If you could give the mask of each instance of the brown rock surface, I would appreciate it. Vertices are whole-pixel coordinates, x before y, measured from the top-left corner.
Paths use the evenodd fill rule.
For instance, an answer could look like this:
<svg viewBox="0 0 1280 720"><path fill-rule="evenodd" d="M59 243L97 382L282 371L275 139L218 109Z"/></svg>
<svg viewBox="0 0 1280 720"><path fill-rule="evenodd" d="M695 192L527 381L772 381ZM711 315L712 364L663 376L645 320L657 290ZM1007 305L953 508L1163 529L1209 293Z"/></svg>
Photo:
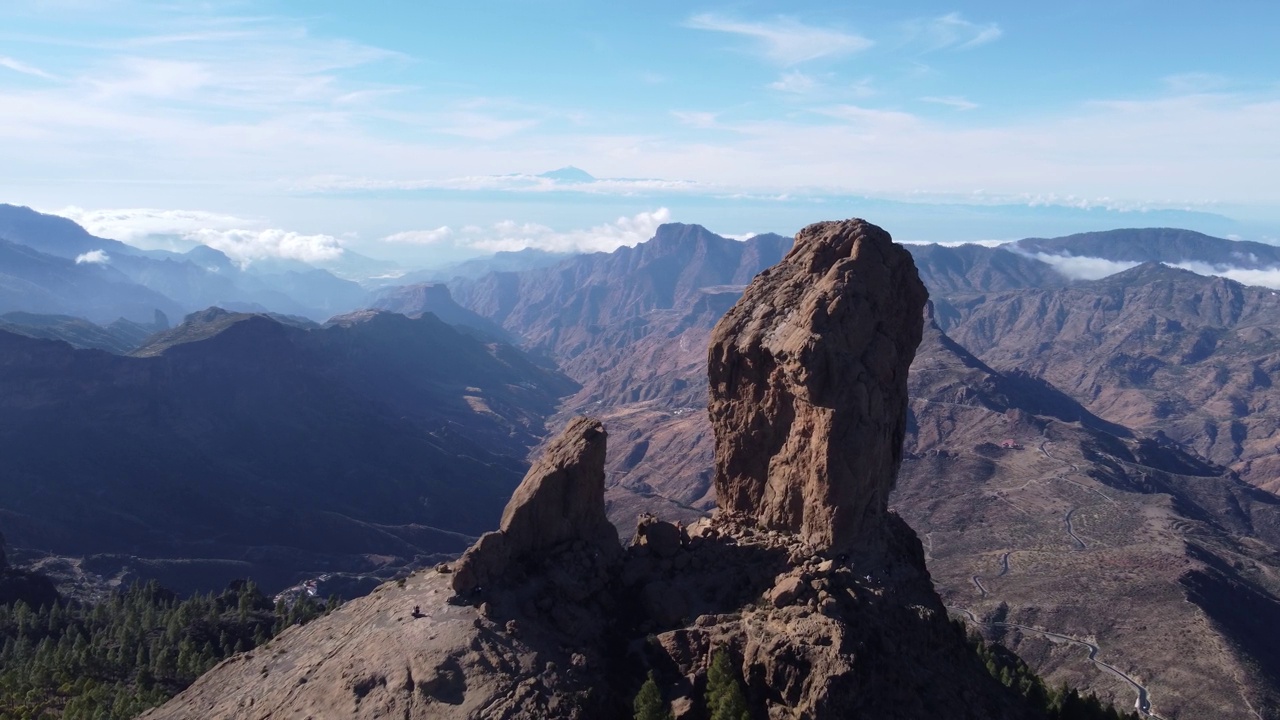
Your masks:
<svg viewBox="0 0 1280 720"><path fill-rule="evenodd" d="M504 511L500 527L514 553L532 553L546 550L566 541L584 540L604 550L618 547L617 535L604 513L604 469L607 435L599 420L583 417L572 421L529 471Z"/></svg>
<svg viewBox="0 0 1280 720"><path fill-rule="evenodd" d="M823 549L845 549L887 510L888 496L899 468L906 420L907 372L921 337L921 312L927 297L909 253L880 228L860 220L814 224L798 233L795 245L780 264L758 276L735 307L715 326L709 355L710 415L717 439L715 489L720 508L749 513L767 527L795 532Z"/></svg>
<svg viewBox="0 0 1280 720"><path fill-rule="evenodd" d="M762 527L757 515L728 508L687 531L649 517L638 542L617 557L615 539L602 537L604 432L594 420L575 420L536 466L506 509L501 530L484 536L452 577L482 569L490 578L450 598L448 574L424 572L284 634L267 647L225 662L149 718L253 717L554 718L623 718L647 671L657 674L667 702L685 717L704 717L706 678L712 652L726 651L742 679L753 718L1032 718L1036 714L989 675L947 614L931 585L919 538L883 505L899 456L888 444L903 433L906 370L921 333L922 291L906 256L873 226L854 222L811 227L815 246L801 250L778 272L799 287L827 288L833 295L780 295L771 307L761 290L743 301L763 313L794 300L805 313L811 345L782 341L790 377L766 373L757 389L763 396L804 399L765 407L817 419L813 444L825 443L821 462L845 484L822 487L815 472L802 476L791 461L770 466L769 453L794 459L791 446L765 447L762 463L801 485L795 526ZM727 412L716 431L721 441L744 449L752 431ZM837 534L816 528L820 516L834 523ZM881 423L867 415L876 407L886 415ZM902 323L874 321L879 312Z"/></svg>
<svg viewBox="0 0 1280 720"><path fill-rule="evenodd" d="M607 434L598 420L582 417L572 421L530 469L504 510L499 531L488 533L464 553L454 569L452 586L458 593L469 593L499 579L511 563L519 563L530 557L548 552L563 544L580 540L609 559L621 551L615 530L604 512L604 470Z"/></svg>

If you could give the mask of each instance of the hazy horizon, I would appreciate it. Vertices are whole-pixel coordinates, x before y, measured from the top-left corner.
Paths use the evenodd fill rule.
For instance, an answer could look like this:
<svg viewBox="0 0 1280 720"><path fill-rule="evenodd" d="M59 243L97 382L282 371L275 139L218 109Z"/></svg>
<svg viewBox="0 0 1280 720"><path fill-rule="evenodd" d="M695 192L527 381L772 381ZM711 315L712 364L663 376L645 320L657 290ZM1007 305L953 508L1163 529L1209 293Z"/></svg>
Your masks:
<svg viewBox="0 0 1280 720"><path fill-rule="evenodd" d="M211 245L238 257L312 260L350 251L420 266L510 249L601 250L642 241L661 221L695 222L721 234L789 233L814 220L863 215L905 241L993 241L1123 227L1172 226L1263 242L1280 242L1280 197L1271 181L1280 159L1280 59L1269 50L1272 7L1196 9L1152 3L1087 3L1049 10L1013 3L834 8L818 2L691 6L667 2L632 8L569 2L537 6L506 2L482 9L386 4L373 13L336 2L216 1L189 8L141 0L17 0L0 12L0 143L7 161L0 200L65 215L101 235L148 247Z"/></svg>

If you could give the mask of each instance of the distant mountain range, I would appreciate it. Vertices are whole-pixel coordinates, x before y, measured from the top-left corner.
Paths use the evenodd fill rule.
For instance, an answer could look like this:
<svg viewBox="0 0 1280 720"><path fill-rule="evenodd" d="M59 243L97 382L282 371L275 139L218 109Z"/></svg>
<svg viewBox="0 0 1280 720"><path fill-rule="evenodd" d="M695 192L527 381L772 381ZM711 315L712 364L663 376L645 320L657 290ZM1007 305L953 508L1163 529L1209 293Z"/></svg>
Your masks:
<svg viewBox="0 0 1280 720"><path fill-rule="evenodd" d="M661 226L651 240L635 247L577 256L550 267L518 272L500 272L451 284L459 303L498 323L532 353L550 358L583 388L561 406L561 419L586 412L604 420L615 440L609 446L609 513L614 522L627 529L640 509L660 506L664 515L691 518L709 507L711 436L706 420L706 347L710 329L737 300L746 284L759 272L779 261L793 240L768 233L741 242L721 237L699 226L672 223Z"/></svg>
<svg viewBox="0 0 1280 720"><path fill-rule="evenodd" d="M15 311L80 316L101 324L122 318L137 322L150 322L156 309L173 317L214 305L245 311L269 311L306 316L317 321L367 305L368 293L357 283L339 278L327 271L305 267L275 271L240 268L221 252L202 245L184 254L159 251L143 251L115 240L95 237L70 220L11 205L0 205L0 313Z"/></svg>
<svg viewBox="0 0 1280 720"><path fill-rule="evenodd" d="M283 266L247 271L209 247L183 254L147 253L90 235L64 219L0 205L0 445L8 474L0 489L0 523L19 562L44 554L64 572L115 580L154 576L179 589L207 588L246 573L274 587L326 572L350 579L353 593L402 569L456 552L492 526L533 449L575 413L600 416L609 432L606 498L611 519L628 533L640 511L691 521L712 507L712 436L706 414L706 352L711 330L753 278L787 254L792 240L775 234L734 241L695 225L664 224L649 242L616 251L564 257L528 252L456 268L447 277L407 276L374 294L324 271ZM1127 707L1140 691L1160 716L1246 718L1280 704L1280 656L1267 640L1280 612L1280 471L1276 383L1280 367L1280 296L1273 290L1193 271L1261 277L1280 266L1280 249L1173 229L1134 229L984 246L909 245L932 301L923 343L911 371L911 422L895 505L920 533L938 591L955 611L1017 651L1051 681L1086 686ZM1090 281L1067 276L1079 259L1124 271Z"/></svg>
<svg viewBox="0 0 1280 720"><path fill-rule="evenodd" d="M1280 247L1262 243L1218 238L1192 231L1169 228L1117 230L1085 233L1050 239L1030 238L1011 243L1011 247L1023 252L1095 258L1138 263L1153 262L1176 264L1196 262L1213 266L1255 269L1280 267Z"/></svg>
<svg viewBox="0 0 1280 720"><path fill-rule="evenodd" d="M1153 228L1018 242L999 247L908 245L935 300L928 332L912 370L913 424L896 506L920 531L943 598L984 624L1052 680L1088 686L1124 707L1136 701L1135 681L1162 716L1253 718L1246 703L1273 708L1280 697L1280 656L1258 639L1280 616L1280 499L1253 486L1275 488L1272 378L1280 368L1272 335L1280 324L1274 292L1151 263L1265 269L1276 264L1274 250L1178 230ZM739 243L689 225L667 225L638 247L568 259L553 267L454 281L454 299L500 324L529 350L547 355L584 386L562 409L601 416L609 430L609 515L626 532L638 511L691 520L712 505L709 477L713 444L705 409L705 350L711 328L753 276L786 252L790 240L769 235ZM1097 282L1072 281L1051 262L1062 256L1147 264ZM1087 659L1082 645L1060 642L1063 637L1095 639L1099 659L1127 674L1130 681Z"/></svg>
<svg viewBox="0 0 1280 720"><path fill-rule="evenodd" d="M553 412L558 398L577 388L568 378L532 364L510 346L480 343L428 314L417 319L369 310L305 329L261 314L230 313L215 309L192 316L176 328L156 335L128 357L0 331L0 451L6 459L6 481L0 485L0 521L12 547L84 559L80 569L104 578L155 577L179 591L214 587L232 578L249 576L274 589L326 572L381 578L407 565L459 552L473 536L496 524L501 508L525 469L525 455L544 433L542 420Z"/></svg>

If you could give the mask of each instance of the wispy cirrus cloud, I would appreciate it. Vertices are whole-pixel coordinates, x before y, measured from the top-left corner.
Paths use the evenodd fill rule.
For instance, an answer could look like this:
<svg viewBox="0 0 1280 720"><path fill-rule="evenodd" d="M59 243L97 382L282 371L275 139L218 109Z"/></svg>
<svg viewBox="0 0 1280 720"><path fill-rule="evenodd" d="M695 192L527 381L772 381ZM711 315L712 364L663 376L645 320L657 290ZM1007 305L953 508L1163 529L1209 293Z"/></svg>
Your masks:
<svg viewBox="0 0 1280 720"><path fill-rule="evenodd" d="M458 191L494 191L508 193L549 193L568 192L592 195L643 195L651 193L666 193L711 192L713 187L695 181L652 178L593 178L588 181L567 182L543 175L518 174L478 175L438 179L382 179L335 176L321 176L310 178L291 187L294 191L313 193L376 191L396 190L409 191L453 190Z"/></svg>
<svg viewBox="0 0 1280 720"><path fill-rule="evenodd" d="M1181 73L1167 76L1161 79L1170 92L1181 94L1187 94L1220 91L1234 84L1231 79L1222 75L1212 73L1195 72L1191 73Z"/></svg>
<svg viewBox="0 0 1280 720"><path fill-rule="evenodd" d="M927 96L919 99L923 102L942 105L963 111L972 110L981 106L960 96Z"/></svg>
<svg viewBox="0 0 1280 720"><path fill-rule="evenodd" d="M454 231L448 226L441 226L435 229L398 232L383 238L383 242L421 245L432 245L448 240L454 236Z"/></svg>
<svg viewBox="0 0 1280 720"><path fill-rule="evenodd" d="M834 29L807 25L791 18L782 17L766 22L755 22L739 20L711 13L702 13L689 18L684 25L689 28L743 36L755 41L764 57L770 61L783 66L792 66L821 58L847 55L868 49L874 44L872 40L857 34Z"/></svg>
<svg viewBox="0 0 1280 720"><path fill-rule="evenodd" d="M56 76L37 67L20 61L10 57L0 56L0 67L19 73L47 80L58 80Z"/></svg>
<svg viewBox="0 0 1280 720"><path fill-rule="evenodd" d="M674 110L670 112L672 117L682 124L691 127L699 129L711 129L720 127L717 113L704 111L690 111Z"/></svg>
<svg viewBox="0 0 1280 720"><path fill-rule="evenodd" d="M997 23L976 23L966 20L957 11L937 17L912 21L906 25L908 36L924 45L926 52L945 49L965 50L980 46L996 40L1002 36L1003 32Z"/></svg>
<svg viewBox="0 0 1280 720"><path fill-rule="evenodd" d="M820 84L813 77L799 71L785 72L777 81L769 84L769 88L783 92L798 94L806 94L818 88Z"/></svg>

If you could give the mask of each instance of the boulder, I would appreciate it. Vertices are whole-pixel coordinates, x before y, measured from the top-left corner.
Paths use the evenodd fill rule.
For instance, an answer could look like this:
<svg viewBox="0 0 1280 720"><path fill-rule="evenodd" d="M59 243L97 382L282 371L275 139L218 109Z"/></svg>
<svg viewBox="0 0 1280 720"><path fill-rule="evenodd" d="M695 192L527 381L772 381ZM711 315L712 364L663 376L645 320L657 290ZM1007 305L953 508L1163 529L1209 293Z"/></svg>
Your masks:
<svg viewBox="0 0 1280 720"><path fill-rule="evenodd" d="M633 540L633 545L646 547L658 558L671 558L678 554L686 538L681 527L673 523L663 521L650 514L646 513L639 518L636 534Z"/></svg>

